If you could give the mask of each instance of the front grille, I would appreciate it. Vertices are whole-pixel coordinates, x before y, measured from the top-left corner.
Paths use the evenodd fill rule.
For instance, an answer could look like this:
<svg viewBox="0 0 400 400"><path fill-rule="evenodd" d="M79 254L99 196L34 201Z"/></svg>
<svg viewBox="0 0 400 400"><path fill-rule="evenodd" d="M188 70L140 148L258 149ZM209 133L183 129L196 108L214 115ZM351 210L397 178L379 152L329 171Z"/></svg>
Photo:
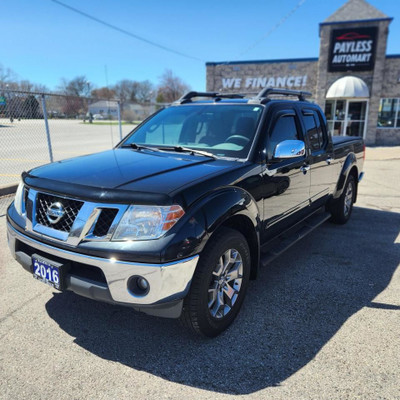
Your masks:
<svg viewBox="0 0 400 400"><path fill-rule="evenodd" d="M36 221L40 224L61 231L69 233L78 213L83 205L82 201L67 199L55 196L42 193L38 193L36 201ZM61 203L65 212L61 219L57 223L52 223L48 220L47 215L47 211L49 206L54 203L59 203L57 202Z"/></svg>
<svg viewBox="0 0 400 400"><path fill-rule="evenodd" d="M25 185L24 190L24 203L26 207L26 205L28 200L29 190Z"/></svg>
<svg viewBox="0 0 400 400"><path fill-rule="evenodd" d="M108 232L119 210L110 208L104 208L106 209L102 209L100 214L93 231L93 235L98 237L102 237L106 235L107 235Z"/></svg>

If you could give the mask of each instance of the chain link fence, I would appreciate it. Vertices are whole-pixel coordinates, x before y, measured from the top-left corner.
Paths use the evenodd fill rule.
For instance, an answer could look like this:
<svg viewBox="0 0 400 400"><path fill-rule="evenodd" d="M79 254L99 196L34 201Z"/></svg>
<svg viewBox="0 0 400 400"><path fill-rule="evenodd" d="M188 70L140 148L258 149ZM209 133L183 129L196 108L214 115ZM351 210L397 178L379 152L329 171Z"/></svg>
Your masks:
<svg viewBox="0 0 400 400"><path fill-rule="evenodd" d="M21 173L37 166L67 158L110 149L114 146L139 123L155 111L158 106L154 104L140 104L110 99L88 98L55 94L26 92L0 89L0 197L10 191L9 188L18 183ZM1 201L0 206L0 216L4 214L7 201Z"/></svg>

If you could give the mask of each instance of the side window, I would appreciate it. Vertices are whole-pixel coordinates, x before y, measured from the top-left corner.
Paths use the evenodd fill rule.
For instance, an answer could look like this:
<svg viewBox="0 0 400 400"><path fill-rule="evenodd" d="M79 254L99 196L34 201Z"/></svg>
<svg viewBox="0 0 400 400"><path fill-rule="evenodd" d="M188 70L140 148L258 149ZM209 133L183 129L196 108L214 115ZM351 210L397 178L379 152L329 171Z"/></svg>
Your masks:
<svg viewBox="0 0 400 400"><path fill-rule="evenodd" d="M327 141L327 137L326 132L323 128L321 122L321 118L318 112L314 110L303 110L303 119L304 121L309 144L312 152L316 152L325 147Z"/></svg>
<svg viewBox="0 0 400 400"><path fill-rule="evenodd" d="M272 160L274 150L277 144L285 140L298 140L299 137L296 124L295 115L284 115L279 118L276 122L272 131L269 138L268 151L268 159Z"/></svg>
<svg viewBox="0 0 400 400"><path fill-rule="evenodd" d="M326 126L324 129L323 125L325 126L324 120L323 119L319 112L315 111L314 112L315 119L317 123L318 135L319 135L320 147L323 148L325 147L328 141L328 135L327 137Z"/></svg>
<svg viewBox="0 0 400 400"><path fill-rule="evenodd" d="M310 114L303 115L303 119L305 124L306 131L306 134L308 138L309 144L312 151L318 151L320 148L319 134L314 115L314 113Z"/></svg>

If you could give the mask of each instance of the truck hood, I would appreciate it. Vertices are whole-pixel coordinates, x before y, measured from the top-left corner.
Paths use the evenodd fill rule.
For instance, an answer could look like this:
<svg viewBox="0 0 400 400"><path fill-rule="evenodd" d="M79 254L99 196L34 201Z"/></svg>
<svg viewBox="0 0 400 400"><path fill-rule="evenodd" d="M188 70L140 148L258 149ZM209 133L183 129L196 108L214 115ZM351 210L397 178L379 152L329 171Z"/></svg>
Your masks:
<svg viewBox="0 0 400 400"><path fill-rule="evenodd" d="M130 200L134 200L138 195L142 201L146 198L146 193L151 198L148 202L165 202L179 191L179 188L185 187L190 184L227 171L239 167L241 163L227 160L217 160L210 158L183 153L163 152L155 152L144 150L139 151L126 148L119 148L103 152L59 161L36 168L24 175L24 180L28 185L54 192L89 198L99 197L119 202L128 196Z"/></svg>

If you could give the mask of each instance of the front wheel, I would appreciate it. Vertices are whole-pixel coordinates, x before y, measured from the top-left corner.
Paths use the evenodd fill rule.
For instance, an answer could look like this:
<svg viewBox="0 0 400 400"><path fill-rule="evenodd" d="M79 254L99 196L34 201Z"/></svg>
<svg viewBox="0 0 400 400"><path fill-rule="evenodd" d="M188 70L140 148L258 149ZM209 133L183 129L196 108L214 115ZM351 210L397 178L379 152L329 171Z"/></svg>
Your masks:
<svg viewBox="0 0 400 400"><path fill-rule="evenodd" d="M356 185L355 180L353 175L349 175L345 186L343 192L337 201L332 207L330 211L332 215L331 221L337 224L345 224L350 218L352 211L355 198L356 190Z"/></svg>
<svg viewBox="0 0 400 400"><path fill-rule="evenodd" d="M249 247L245 238L242 234L235 230L227 228L222 228L213 235L202 253L191 284L190 292L185 299L181 318L182 324L195 333L210 337L215 337L228 328L237 315L243 302L249 281L251 261Z"/></svg>

